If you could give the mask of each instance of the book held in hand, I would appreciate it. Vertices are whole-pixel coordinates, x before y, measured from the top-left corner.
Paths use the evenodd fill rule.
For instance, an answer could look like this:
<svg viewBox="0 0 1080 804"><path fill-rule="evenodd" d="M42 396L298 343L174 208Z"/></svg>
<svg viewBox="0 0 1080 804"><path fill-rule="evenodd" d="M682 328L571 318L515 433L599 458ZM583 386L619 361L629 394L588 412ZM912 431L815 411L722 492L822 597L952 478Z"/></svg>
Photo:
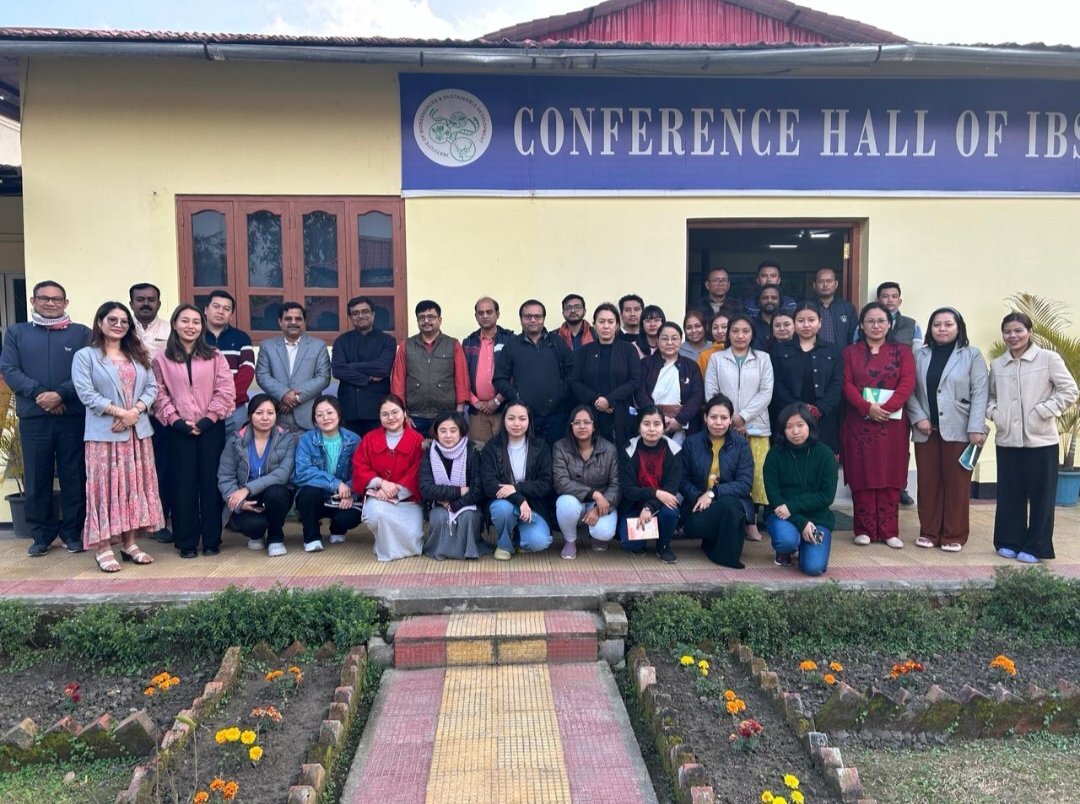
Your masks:
<svg viewBox="0 0 1080 804"><path fill-rule="evenodd" d="M628 538L630 541L651 540L659 540L658 521L654 516L648 522L643 525L639 525L639 518L626 518Z"/></svg>
<svg viewBox="0 0 1080 804"><path fill-rule="evenodd" d="M881 405L888 401L895 392L891 389L863 387L862 392L862 398L869 402ZM901 409L888 414L891 420L900 420L903 414L903 410Z"/></svg>

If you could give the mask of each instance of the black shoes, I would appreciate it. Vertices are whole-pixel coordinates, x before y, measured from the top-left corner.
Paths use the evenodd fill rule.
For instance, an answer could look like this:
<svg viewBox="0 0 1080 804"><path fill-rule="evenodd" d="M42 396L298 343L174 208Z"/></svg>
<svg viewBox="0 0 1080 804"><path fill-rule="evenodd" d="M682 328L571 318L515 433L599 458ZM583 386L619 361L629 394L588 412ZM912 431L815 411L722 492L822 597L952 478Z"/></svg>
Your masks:
<svg viewBox="0 0 1080 804"><path fill-rule="evenodd" d="M774 565L782 567L789 567L792 563L792 554L788 553L776 553L774 559Z"/></svg>
<svg viewBox="0 0 1080 804"><path fill-rule="evenodd" d="M197 558L198 554L197 549L190 549L186 550L180 550L180 557L183 559L192 559Z"/></svg>
<svg viewBox="0 0 1080 804"><path fill-rule="evenodd" d="M914 499L910 496L906 490L901 490L899 498L901 506L908 507L914 505Z"/></svg>
<svg viewBox="0 0 1080 804"><path fill-rule="evenodd" d="M152 533L152 538L156 541L163 544L169 544L173 543L174 539L172 532L166 527Z"/></svg>
<svg viewBox="0 0 1080 804"><path fill-rule="evenodd" d="M202 550L204 556L217 556L220 552L220 548L216 547L209 547Z"/></svg>
<svg viewBox="0 0 1080 804"><path fill-rule="evenodd" d="M677 562L677 558L676 556L670 547L660 547L657 552L661 561L668 564L672 564Z"/></svg>
<svg viewBox="0 0 1080 804"><path fill-rule="evenodd" d="M49 550L49 546L41 544L34 542L36 543L31 544L27 552L30 557L38 557L46 555Z"/></svg>
<svg viewBox="0 0 1080 804"><path fill-rule="evenodd" d="M74 540L65 543L66 548L69 553L76 554L84 552L86 551L81 541Z"/></svg>

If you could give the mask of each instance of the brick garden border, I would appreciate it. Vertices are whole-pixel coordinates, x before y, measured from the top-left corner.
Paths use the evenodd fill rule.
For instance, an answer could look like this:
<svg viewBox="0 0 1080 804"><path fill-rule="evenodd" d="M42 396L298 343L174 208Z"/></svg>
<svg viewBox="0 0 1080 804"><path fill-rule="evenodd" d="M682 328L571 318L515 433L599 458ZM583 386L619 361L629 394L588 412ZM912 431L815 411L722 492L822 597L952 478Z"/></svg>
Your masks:
<svg viewBox="0 0 1080 804"><path fill-rule="evenodd" d="M301 765L298 783L289 788L287 799L288 804L315 804L323 794L336 762L342 758L341 750L345 743L363 693L363 686L368 663L367 649L362 645L351 649L344 659L338 687L334 691L326 719L321 722L317 743L309 749L307 760Z"/></svg>
<svg viewBox="0 0 1080 804"><path fill-rule="evenodd" d="M162 737L157 755L148 762L135 768L128 788L120 792L115 799L116 804L145 804L154 800L154 793L160 774L172 766L181 753L186 749L194 730L218 708L227 692L233 688L239 678L242 659L241 647L234 646L227 649L215 678L205 685L202 694L194 699L190 708L179 711L173 726Z"/></svg>

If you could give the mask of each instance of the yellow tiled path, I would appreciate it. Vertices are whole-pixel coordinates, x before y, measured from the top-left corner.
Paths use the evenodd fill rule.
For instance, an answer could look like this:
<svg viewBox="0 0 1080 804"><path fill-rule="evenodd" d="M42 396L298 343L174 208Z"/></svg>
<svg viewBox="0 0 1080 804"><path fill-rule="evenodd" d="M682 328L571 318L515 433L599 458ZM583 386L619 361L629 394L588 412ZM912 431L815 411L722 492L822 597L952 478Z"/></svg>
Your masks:
<svg viewBox="0 0 1080 804"><path fill-rule="evenodd" d="M532 665L447 669L444 682L442 704L437 725L426 804L449 802L472 804L543 802L550 804L572 801L547 665ZM525 634L530 624L524 615L518 624Z"/></svg>

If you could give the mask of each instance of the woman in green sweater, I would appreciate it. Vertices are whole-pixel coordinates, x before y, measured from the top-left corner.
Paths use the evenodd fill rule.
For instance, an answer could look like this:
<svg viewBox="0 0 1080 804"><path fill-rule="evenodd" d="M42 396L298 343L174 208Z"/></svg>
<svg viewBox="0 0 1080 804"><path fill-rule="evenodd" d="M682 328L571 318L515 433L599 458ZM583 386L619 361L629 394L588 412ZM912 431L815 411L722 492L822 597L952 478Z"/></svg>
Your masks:
<svg viewBox="0 0 1080 804"><path fill-rule="evenodd" d="M775 438L775 446L769 451L763 466L764 483L769 503L766 525L775 553L774 563L779 566L790 566L793 554L797 552L799 569L805 574L815 576L823 574L827 568L835 517L830 507L835 495L838 473L837 464L831 449L817 441L817 424L805 404L798 402L785 407L778 418L780 429Z"/></svg>

